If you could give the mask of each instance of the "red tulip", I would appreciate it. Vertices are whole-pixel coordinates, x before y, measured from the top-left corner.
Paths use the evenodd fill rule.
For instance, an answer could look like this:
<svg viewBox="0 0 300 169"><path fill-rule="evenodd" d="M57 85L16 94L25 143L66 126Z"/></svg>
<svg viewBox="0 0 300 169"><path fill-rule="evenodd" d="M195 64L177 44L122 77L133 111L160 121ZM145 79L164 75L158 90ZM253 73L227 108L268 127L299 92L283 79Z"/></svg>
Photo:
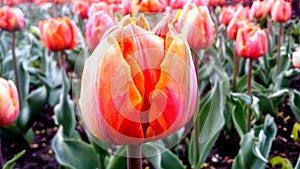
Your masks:
<svg viewBox="0 0 300 169"><path fill-rule="evenodd" d="M236 40L238 30L242 27L249 24L250 22L250 20L243 18L235 18L231 20L227 28L227 33L229 38L233 40Z"/></svg>
<svg viewBox="0 0 300 169"><path fill-rule="evenodd" d="M232 19L234 14L236 10L236 7L234 6L224 6L223 5L222 10L220 14L218 19L220 23L225 25L227 26Z"/></svg>
<svg viewBox="0 0 300 169"><path fill-rule="evenodd" d="M142 0L139 5L139 10L142 12L162 12L164 9L165 8L162 3L158 0Z"/></svg>
<svg viewBox="0 0 300 169"><path fill-rule="evenodd" d="M2 2L4 5L10 5L11 6L11 5L18 5L22 3L22 0L4 0ZM0 1L1 2L1 1Z"/></svg>
<svg viewBox="0 0 300 169"><path fill-rule="evenodd" d="M294 67L300 69L300 51L298 48L297 51L295 51L292 55L292 62Z"/></svg>
<svg viewBox="0 0 300 169"><path fill-rule="evenodd" d="M95 49L102 37L106 30L112 26L113 26L114 22L112 18L107 14L101 11L99 11L91 16L88 20L86 27L85 37L86 37L88 45L92 50Z"/></svg>
<svg viewBox="0 0 300 169"><path fill-rule="evenodd" d="M39 21L38 25L41 32L41 39L46 48L52 51L60 51L68 49L72 49L76 46L77 42L77 28L74 22L69 19L68 17L63 17L65 18L59 18Z"/></svg>
<svg viewBox="0 0 300 169"><path fill-rule="evenodd" d="M89 11L90 2L86 1L76 0L73 5L73 13L78 14L79 14L82 19L87 19L88 17L88 9Z"/></svg>
<svg viewBox="0 0 300 169"><path fill-rule="evenodd" d="M24 15L22 11L18 8L8 7L9 6L4 6L0 8L0 28L4 30L12 32L12 31L16 31L24 29L25 22L24 21Z"/></svg>
<svg viewBox="0 0 300 169"><path fill-rule="evenodd" d="M225 2L225 0L208 0L208 5L210 6L214 6L223 5Z"/></svg>
<svg viewBox="0 0 300 169"><path fill-rule="evenodd" d="M215 26L212 20L207 7L205 6L201 6L197 7L195 4L191 4L187 3L184 7L179 17L178 23L176 24L175 25L178 31L183 33L184 37L186 37L187 40L191 48L195 50L204 49L209 47L213 44L216 33L215 28Z"/></svg>
<svg viewBox="0 0 300 169"><path fill-rule="evenodd" d="M10 126L16 119L19 113L19 102L18 93L15 85L12 81L8 80L8 81L2 78L0 78L0 127Z"/></svg>
<svg viewBox="0 0 300 169"><path fill-rule="evenodd" d="M83 118L90 132L95 136L101 140L115 144L126 145L136 145L145 142L159 140L175 132L182 127L190 120L195 104L197 89L195 71L187 42L171 28L165 38L159 36L148 30L146 20L140 17L141 21L135 22L127 16L116 26L112 28L105 34L100 43L91 56L86 61L83 72L80 97L79 102Z"/></svg>
<svg viewBox="0 0 300 169"><path fill-rule="evenodd" d="M238 32L235 45L235 49L238 55L245 58L257 59L262 56L266 53L268 47L268 43L267 38L265 31L260 29L258 26L250 25L246 25L238 30Z"/></svg>
<svg viewBox="0 0 300 169"><path fill-rule="evenodd" d="M257 1L254 1L251 7L250 14L250 19L252 20L253 18L257 18L259 20L265 17L268 13L267 6L267 2L265 1L255 0Z"/></svg>
<svg viewBox="0 0 300 169"><path fill-rule="evenodd" d="M123 15L132 14L133 10L133 0L122 0L122 11Z"/></svg>
<svg viewBox="0 0 300 169"><path fill-rule="evenodd" d="M288 2L286 2L282 0L277 0L272 7L271 12L271 17L273 21L278 22L285 22L290 19L292 11L291 4Z"/></svg>

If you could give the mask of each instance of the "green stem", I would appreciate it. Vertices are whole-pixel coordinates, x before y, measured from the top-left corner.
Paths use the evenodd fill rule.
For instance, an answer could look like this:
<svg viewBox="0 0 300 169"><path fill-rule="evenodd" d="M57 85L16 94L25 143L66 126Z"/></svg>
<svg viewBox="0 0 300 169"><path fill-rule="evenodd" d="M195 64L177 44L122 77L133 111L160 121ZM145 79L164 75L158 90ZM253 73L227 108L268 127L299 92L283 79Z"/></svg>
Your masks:
<svg viewBox="0 0 300 169"><path fill-rule="evenodd" d="M142 152L141 145L128 145L127 158L127 169L142 169Z"/></svg>
<svg viewBox="0 0 300 169"><path fill-rule="evenodd" d="M252 94L251 90L252 86L251 84L252 76L252 68L253 60L250 58L249 62L248 73L247 89L247 93L250 97ZM247 110L247 131L250 131L251 127L251 111L250 109L251 105L250 104Z"/></svg>
<svg viewBox="0 0 300 169"><path fill-rule="evenodd" d="M11 45L12 54L13 62L13 66L15 78L16 85L19 95L20 98L20 89L19 78L18 71L17 60L15 52L15 32L12 32L12 36L11 40L12 38L11 42L12 40Z"/></svg>
<svg viewBox="0 0 300 169"><path fill-rule="evenodd" d="M67 72L67 63L65 59L64 51L63 49L60 53L60 55L58 59L58 62L59 66Z"/></svg>
<svg viewBox="0 0 300 169"><path fill-rule="evenodd" d="M277 54L277 69L276 74L279 75L280 71L280 63L281 65L280 60L280 53L281 41L282 25L280 22L279 25L278 35L277 44L277 51L278 49Z"/></svg>
<svg viewBox="0 0 300 169"><path fill-rule="evenodd" d="M240 58L237 54L235 50L234 51L234 65L233 69L234 69L233 71L234 75L233 80L233 84L232 89L234 93L236 90L236 86L237 76L239 68L239 62Z"/></svg>
<svg viewBox="0 0 300 169"><path fill-rule="evenodd" d="M100 169L105 169L105 156L104 156L99 153L99 161L100 167L99 165Z"/></svg>

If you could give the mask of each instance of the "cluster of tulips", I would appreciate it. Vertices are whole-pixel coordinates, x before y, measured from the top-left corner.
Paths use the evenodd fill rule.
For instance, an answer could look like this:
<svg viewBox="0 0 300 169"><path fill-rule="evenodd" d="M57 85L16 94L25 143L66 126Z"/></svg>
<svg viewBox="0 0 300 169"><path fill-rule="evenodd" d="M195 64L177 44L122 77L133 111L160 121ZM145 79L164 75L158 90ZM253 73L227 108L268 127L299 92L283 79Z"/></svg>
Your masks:
<svg viewBox="0 0 300 169"><path fill-rule="evenodd" d="M253 2L251 7L241 5L239 0L235 1L236 5L226 6L224 0L157 0L108 0L104 1L96 0L75 0L71 1L63 0L50 1L46 0L1 0L3 5L0 9L0 29L11 33L13 46L14 44L15 32L23 30L25 26L24 12L16 6L22 3L34 3L41 6L47 2L55 5L68 4L72 10L73 14L78 16L85 25L83 29L86 43L92 54L86 61L82 75L79 104L82 115L82 119L90 133L97 138L103 141L118 145L125 145L138 146L146 142L161 140L174 133L187 124L192 119L195 107L197 108L198 90L198 51L208 49L214 44L217 32L216 25L225 25L227 30L227 36L234 41L234 67L233 90L235 91L236 80L239 64L239 57L249 59L248 76L248 93L251 97L251 89L252 61L258 59L266 54L268 50L268 35L272 34L271 30L272 22L277 22L281 25L278 34L278 45L280 49L280 38L282 34L282 23L286 22L291 18L292 12L291 2L286 0L257 0ZM80 26L67 16L63 17L52 16L53 18L38 21L39 34L42 44L51 52L62 52L78 47ZM18 116L20 110L18 91L21 86L18 81L18 67L14 64L16 85L11 81L0 78L0 127L10 126ZM292 63L296 68L300 68L300 47L292 56ZM161 13L164 17L153 24L148 21L144 15L148 17L155 13ZM211 13L216 6L222 6L218 19L218 23L214 23ZM258 23L267 17L267 28L261 28ZM62 55L58 63L64 69L67 64ZM278 50L277 64L280 65L280 50ZM138 12L145 14L137 16ZM246 115L250 118L251 114Z"/></svg>

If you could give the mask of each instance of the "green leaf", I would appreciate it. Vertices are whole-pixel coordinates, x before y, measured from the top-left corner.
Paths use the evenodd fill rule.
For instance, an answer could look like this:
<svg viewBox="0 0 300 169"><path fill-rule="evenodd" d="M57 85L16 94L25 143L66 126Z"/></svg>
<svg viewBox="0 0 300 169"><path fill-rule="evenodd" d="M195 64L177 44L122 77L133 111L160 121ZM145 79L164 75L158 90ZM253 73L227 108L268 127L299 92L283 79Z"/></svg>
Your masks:
<svg viewBox="0 0 300 169"><path fill-rule="evenodd" d="M234 169L246 169L250 168L261 169L265 168L265 161L268 157L271 147L273 141L276 135L277 130L276 125L274 121L274 118L269 115L267 115L265 119L265 122L263 128L259 131L259 135L257 137L255 134L254 129L244 135L241 140L240 145L241 147L238 154L234 160L232 167Z"/></svg>
<svg viewBox="0 0 300 169"><path fill-rule="evenodd" d="M289 101L291 109L295 116L298 122L300 123L300 92L296 90L292 90L290 93L290 96Z"/></svg>
<svg viewBox="0 0 300 169"><path fill-rule="evenodd" d="M74 104L70 98L69 94L68 93L70 89L70 85L67 77L64 71L63 73L63 77L64 81L63 86L63 91L61 94L59 103L55 106L54 111L57 122L63 126L64 130L63 130L65 135L70 136L72 135L75 129L76 121L74 108Z"/></svg>
<svg viewBox="0 0 300 169"><path fill-rule="evenodd" d="M234 125L241 139L243 136L246 132L247 127L246 124L246 109L244 108L240 102L234 102L234 106L232 114L232 118L234 123Z"/></svg>
<svg viewBox="0 0 300 169"><path fill-rule="evenodd" d="M63 128L59 126L59 129L52 142L52 147L55 153L55 156L59 164L66 167L74 169L94 169L98 168L98 156L92 146L84 142L79 139L71 138L64 136Z"/></svg>
<svg viewBox="0 0 300 169"><path fill-rule="evenodd" d="M200 132L198 140L199 146L199 158L195 167L196 168L200 168L201 164L204 162L208 155L211 149L219 135L224 125L225 121L224 115L223 114L225 103L225 97L224 86L222 85L226 85L224 81L220 80L215 82L215 85L211 92L210 96L206 101L200 105L202 105L199 114L199 126L200 126L199 130ZM191 142L190 140L188 152L189 156L189 163L194 164L194 138L193 140L194 135L192 135Z"/></svg>
<svg viewBox="0 0 300 169"><path fill-rule="evenodd" d="M24 150L22 151L15 156L10 160L5 163L2 169L13 169L13 167L15 163L19 158L25 154L26 150Z"/></svg>
<svg viewBox="0 0 300 169"><path fill-rule="evenodd" d="M123 146L119 148L116 154L118 155L113 156L107 167L107 169L126 169L127 167L127 158L124 156L126 156L126 152L127 152L126 146Z"/></svg>
<svg viewBox="0 0 300 169"><path fill-rule="evenodd" d="M151 163L155 168L162 168L161 165L162 160L161 151L158 147L153 144L149 143L145 143L147 144L143 144L142 149L143 157L146 157Z"/></svg>
<svg viewBox="0 0 300 169"><path fill-rule="evenodd" d="M281 166L281 169L293 169L293 167L291 163L288 159L280 157L281 156L274 156L276 157L272 157L270 160L270 162L273 168L274 167L277 165Z"/></svg>

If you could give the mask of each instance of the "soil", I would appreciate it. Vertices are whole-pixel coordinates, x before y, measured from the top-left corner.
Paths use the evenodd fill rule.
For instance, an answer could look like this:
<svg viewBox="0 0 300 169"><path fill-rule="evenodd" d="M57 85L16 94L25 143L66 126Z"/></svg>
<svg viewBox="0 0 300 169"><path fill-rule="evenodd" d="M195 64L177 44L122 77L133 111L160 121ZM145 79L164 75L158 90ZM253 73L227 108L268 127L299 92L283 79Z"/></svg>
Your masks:
<svg viewBox="0 0 300 169"><path fill-rule="evenodd" d="M55 159L54 151L51 148L51 141L55 134L58 128L54 123L52 108L48 108L46 111L40 114L40 118L33 124L34 142L29 146L19 144L18 141L12 138L2 138L2 145L3 161L5 162L24 149L27 151L15 164L14 168L31 169L56 169L60 167ZM294 115L291 111L286 99L279 107L279 116L275 119L278 129L275 141L274 139L269 157L280 156L286 158L291 161L292 165L295 166L299 157L300 147L300 143L293 140L290 135L292 131L293 126L296 121ZM230 169L234 158L237 154L239 149L239 138L236 133L232 133L228 139L223 131L212 149L203 167L206 169ZM188 164L187 157L187 151L183 142L179 146L181 151L180 158L184 163L188 169L191 168ZM300 76L295 78L290 87L300 90ZM142 166L147 166L152 169L153 167L145 159ZM83 131L80 125L77 125L77 129L83 137L84 135ZM266 168L272 168L270 164L267 164Z"/></svg>

